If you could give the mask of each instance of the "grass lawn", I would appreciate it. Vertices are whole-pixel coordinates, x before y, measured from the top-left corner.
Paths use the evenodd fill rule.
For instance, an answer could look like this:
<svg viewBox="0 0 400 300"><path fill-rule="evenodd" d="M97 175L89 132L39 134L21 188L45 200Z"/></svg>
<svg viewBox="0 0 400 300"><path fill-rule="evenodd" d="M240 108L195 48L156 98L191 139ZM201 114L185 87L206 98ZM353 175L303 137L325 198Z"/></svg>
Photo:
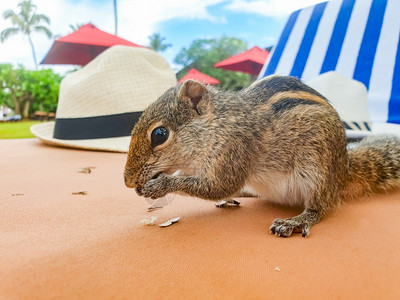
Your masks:
<svg viewBox="0 0 400 300"><path fill-rule="evenodd" d="M35 124L40 123L42 123L39 121L17 121L19 122L14 122L0 123L0 139L4 139L25 138L31 138L35 137L30 131L30 127Z"/></svg>

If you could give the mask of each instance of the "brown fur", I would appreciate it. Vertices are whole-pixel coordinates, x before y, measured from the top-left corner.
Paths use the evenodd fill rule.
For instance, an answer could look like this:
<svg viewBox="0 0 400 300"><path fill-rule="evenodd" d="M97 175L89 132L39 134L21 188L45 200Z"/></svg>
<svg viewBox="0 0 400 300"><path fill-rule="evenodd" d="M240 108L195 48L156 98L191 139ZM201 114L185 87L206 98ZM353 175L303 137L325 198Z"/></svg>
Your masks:
<svg viewBox="0 0 400 300"><path fill-rule="evenodd" d="M339 205L346 198L388 191L400 186L400 140L393 137L367 139L348 151L345 131L338 115L324 96L292 77L271 76L238 93L222 92L194 81L188 81L169 90L146 110L132 131L132 139L125 169L125 182L128 187L135 188L139 195L155 198L161 197L168 193L177 192L212 200L228 199L238 194L245 187L262 198L280 203L305 205L304 213L292 218L275 220L270 228L271 232L281 236L290 236L293 231L301 231L303 236L307 236L312 225L316 224L328 212ZM168 128L170 135L165 143L155 147L151 146L151 131L159 125ZM176 176L171 176L177 169L181 173Z"/></svg>

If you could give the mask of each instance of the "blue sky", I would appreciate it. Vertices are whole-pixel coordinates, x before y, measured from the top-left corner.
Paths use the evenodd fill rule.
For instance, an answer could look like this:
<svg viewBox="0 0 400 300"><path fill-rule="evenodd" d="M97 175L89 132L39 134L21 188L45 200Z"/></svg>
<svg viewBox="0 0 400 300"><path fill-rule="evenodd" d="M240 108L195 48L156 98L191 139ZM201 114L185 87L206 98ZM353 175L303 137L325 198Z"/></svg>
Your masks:
<svg viewBox="0 0 400 300"><path fill-rule="evenodd" d="M194 19L196 20L189 20L182 18L173 19L158 23L156 29L161 35L166 38L166 42L173 44L173 53L165 53L165 55L170 54L168 59L177 54L182 47L189 47L192 40L202 38L217 38L224 35L239 38L247 42L249 47L255 46L266 47L274 45L278 38L287 18L286 16L276 18L247 13L235 12L224 10L224 2L207 8L209 13L217 19L214 21Z"/></svg>
<svg viewBox="0 0 400 300"><path fill-rule="evenodd" d="M179 67L173 64L173 59L183 47L189 47L193 40L201 38L218 38L222 35L239 38L247 42L249 48L256 45L260 47L267 47L275 44L290 13L299 8L314 4L323 0L168 0L164 1L156 0L118 0L118 6L119 24L118 35L135 43L145 45L149 44L148 36L156 32L161 34L172 47L162 54L176 71ZM38 13L42 13L50 17L51 21L50 29L56 34L62 36L71 32L70 24L84 24L91 22L101 29L110 33L114 33L114 25L112 0L32 0L38 7ZM0 45L0 63L9 62L15 65L20 63L29 68L34 68L32 56L27 39L22 35L15 35ZM36 47L37 58L40 62L51 47L53 40L49 40L44 34L33 33L32 38ZM0 1L0 10L1 14L6 8L16 10L19 0ZM61 73L72 67L66 67L46 65ZM5 21L0 16L0 30L11 25L9 21Z"/></svg>

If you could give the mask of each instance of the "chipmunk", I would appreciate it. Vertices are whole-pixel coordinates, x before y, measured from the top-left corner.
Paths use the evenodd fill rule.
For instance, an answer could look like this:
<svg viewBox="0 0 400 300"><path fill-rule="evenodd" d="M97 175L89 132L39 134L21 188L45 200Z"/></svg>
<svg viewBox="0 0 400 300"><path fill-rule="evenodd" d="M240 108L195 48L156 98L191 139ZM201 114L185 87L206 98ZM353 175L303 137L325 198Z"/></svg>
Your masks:
<svg viewBox="0 0 400 300"><path fill-rule="evenodd" d="M304 206L304 211L295 217L284 219L274 219L269 232L286 238L294 232L301 232L304 237L308 236L311 227L330 211L346 199L388 191L400 187L400 139L390 136L366 138L352 147L347 147L347 138L339 115L324 96L295 78L275 75L253 83L250 87L238 92L221 91L192 80L187 81L170 89L146 109L134 127L124 173L126 187L136 189L137 194L155 199L174 192L211 200L232 199L246 186L261 198L283 204Z"/></svg>

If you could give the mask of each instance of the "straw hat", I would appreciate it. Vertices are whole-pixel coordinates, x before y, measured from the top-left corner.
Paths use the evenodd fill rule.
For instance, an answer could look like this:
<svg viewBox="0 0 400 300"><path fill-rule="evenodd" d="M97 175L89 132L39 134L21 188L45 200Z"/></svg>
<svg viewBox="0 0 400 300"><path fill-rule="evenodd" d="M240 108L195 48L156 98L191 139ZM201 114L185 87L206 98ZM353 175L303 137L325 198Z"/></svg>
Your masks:
<svg viewBox="0 0 400 300"><path fill-rule="evenodd" d="M307 82L307 84L326 97L338 112L346 129L347 138L354 139L361 138L373 134L400 134L400 125L396 124L371 122L368 107L368 95L367 90L364 84L358 81L346 77L335 71L329 71L331 72L324 73Z"/></svg>
<svg viewBox="0 0 400 300"><path fill-rule="evenodd" d="M31 126L31 132L45 143L50 145L84 149L118 152L128 152L131 130L145 108L159 97L169 88L177 84L174 73L165 60L154 51L144 48L124 46L115 46L108 49L98 56L83 68L66 76L61 83L55 122L48 122Z"/></svg>

